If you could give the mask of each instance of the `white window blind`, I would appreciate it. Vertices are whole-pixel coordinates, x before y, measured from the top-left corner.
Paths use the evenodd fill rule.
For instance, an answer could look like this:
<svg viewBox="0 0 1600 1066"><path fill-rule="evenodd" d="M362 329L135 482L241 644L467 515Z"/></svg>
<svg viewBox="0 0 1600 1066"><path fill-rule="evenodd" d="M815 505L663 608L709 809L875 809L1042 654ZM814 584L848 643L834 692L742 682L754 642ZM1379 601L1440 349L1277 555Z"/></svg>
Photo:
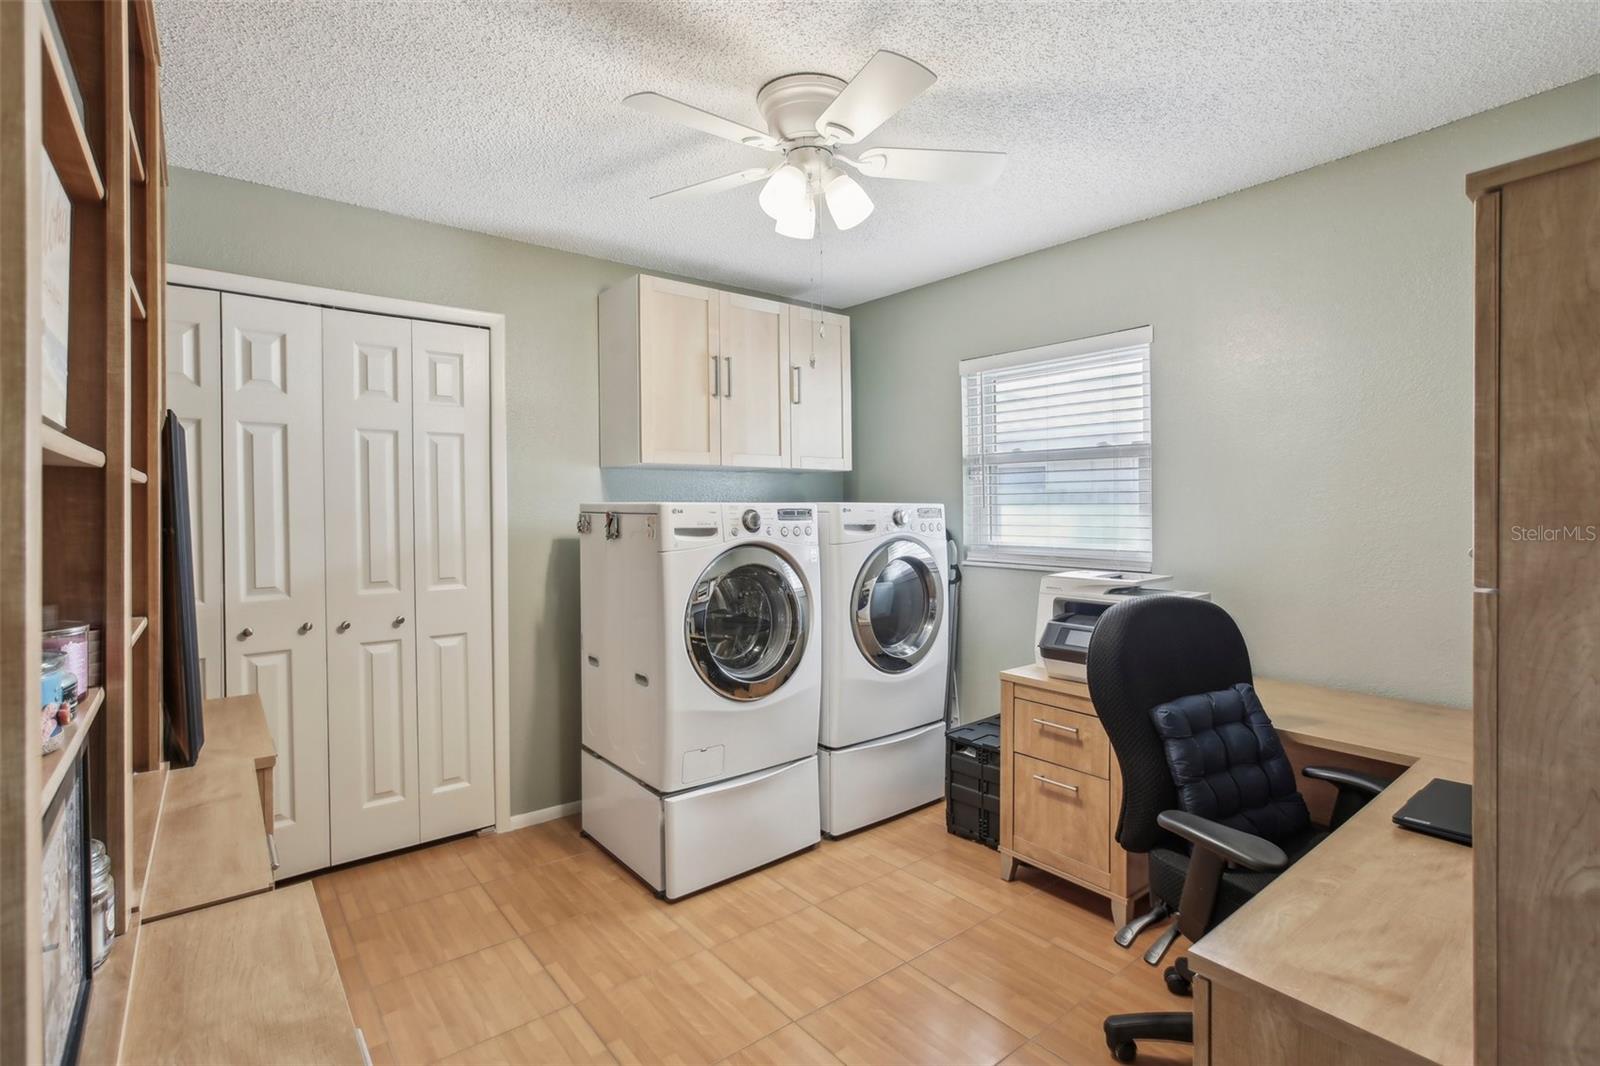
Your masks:
<svg viewBox="0 0 1600 1066"><path fill-rule="evenodd" d="M1150 362L1151 328L1144 328L960 362L963 397L964 531L970 561L1056 568L1077 566L1150 571L1152 562L1152 522Z"/></svg>

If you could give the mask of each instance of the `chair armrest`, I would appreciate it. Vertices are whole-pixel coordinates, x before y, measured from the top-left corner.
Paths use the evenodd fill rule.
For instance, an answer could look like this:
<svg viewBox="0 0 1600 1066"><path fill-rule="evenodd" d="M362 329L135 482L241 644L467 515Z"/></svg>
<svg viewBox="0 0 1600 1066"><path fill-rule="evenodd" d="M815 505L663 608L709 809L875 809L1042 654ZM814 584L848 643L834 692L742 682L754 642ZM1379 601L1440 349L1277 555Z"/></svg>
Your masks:
<svg viewBox="0 0 1600 1066"><path fill-rule="evenodd" d="M1330 816L1330 829L1337 829L1363 808L1370 800L1379 795L1390 782L1375 776L1339 767L1327 767L1307 766L1301 772L1307 778L1326 782L1336 786L1337 794Z"/></svg>
<svg viewBox="0 0 1600 1066"><path fill-rule="evenodd" d="M1302 769L1303 777L1328 782L1334 785L1341 791L1349 790L1370 798L1378 796L1392 781L1371 775L1339 767L1308 766Z"/></svg>
<svg viewBox="0 0 1600 1066"><path fill-rule="evenodd" d="M1255 871L1276 871L1288 866L1288 858L1281 848L1265 838L1229 827L1209 819L1182 810L1169 810L1158 814L1158 825L1198 847L1208 850L1225 860Z"/></svg>

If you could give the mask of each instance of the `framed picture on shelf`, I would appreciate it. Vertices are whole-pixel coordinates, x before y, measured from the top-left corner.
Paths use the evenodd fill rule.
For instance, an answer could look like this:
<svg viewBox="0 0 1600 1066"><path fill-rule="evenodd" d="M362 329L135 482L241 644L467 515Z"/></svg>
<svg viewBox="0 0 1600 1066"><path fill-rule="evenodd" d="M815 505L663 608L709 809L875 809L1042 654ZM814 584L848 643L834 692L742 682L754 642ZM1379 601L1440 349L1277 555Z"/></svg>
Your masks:
<svg viewBox="0 0 1600 1066"><path fill-rule="evenodd" d="M62 430L67 429L68 341L70 299L71 203L48 156L42 154L41 211L41 286L42 328L41 413L44 419Z"/></svg>
<svg viewBox="0 0 1600 1066"><path fill-rule="evenodd" d="M70 1065L76 1061L92 978L92 945L90 929L90 902L87 756L79 756L45 814L42 835L41 874L42 1006L44 1062L52 1066Z"/></svg>

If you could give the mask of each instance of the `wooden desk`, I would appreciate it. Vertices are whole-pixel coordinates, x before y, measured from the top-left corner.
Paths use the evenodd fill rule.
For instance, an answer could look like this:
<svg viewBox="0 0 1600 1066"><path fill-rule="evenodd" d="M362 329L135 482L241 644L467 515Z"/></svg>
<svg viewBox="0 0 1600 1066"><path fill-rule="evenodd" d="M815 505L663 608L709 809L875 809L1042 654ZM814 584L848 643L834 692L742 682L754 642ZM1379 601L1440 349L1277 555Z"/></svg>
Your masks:
<svg viewBox="0 0 1600 1066"><path fill-rule="evenodd" d="M1435 776L1471 782L1472 729L1470 712L1258 679L1257 690L1287 746L1325 763L1348 764L1349 759L1409 768L1380 796L1244 907L1191 947L1187 954L1195 974L1196 1063L1214 1065L1311 1061L1328 1066L1426 1062L1457 1066L1473 1059L1472 850L1400 829L1389 820L1395 809Z"/></svg>
<svg viewBox="0 0 1600 1066"><path fill-rule="evenodd" d="M363 1063L363 1055L312 885L301 884L200 910L146 926L141 933L137 975L122 1055L122 1062L178 1064Z"/></svg>
<svg viewBox="0 0 1600 1066"><path fill-rule="evenodd" d="M271 837L275 827L273 795L273 776L276 764L276 750L258 694L207 700L203 706L206 737L202 758L207 754L244 758L250 760L255 770L265 832Z"/></svg>

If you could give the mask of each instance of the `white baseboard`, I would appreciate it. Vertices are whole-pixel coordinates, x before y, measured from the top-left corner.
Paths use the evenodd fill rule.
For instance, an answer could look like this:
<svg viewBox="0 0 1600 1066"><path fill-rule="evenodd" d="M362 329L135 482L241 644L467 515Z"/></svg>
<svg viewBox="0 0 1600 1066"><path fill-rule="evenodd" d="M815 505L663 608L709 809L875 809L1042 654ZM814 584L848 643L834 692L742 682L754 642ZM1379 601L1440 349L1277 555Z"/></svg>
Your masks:
<svg viewBox="0 0 1600 1066"><path fill-rule="evenodd" d="M507 832L540 824L580 812L581 804L578 800L567 803L513 815L502 825L497 826L497 831Z"/></svg>

